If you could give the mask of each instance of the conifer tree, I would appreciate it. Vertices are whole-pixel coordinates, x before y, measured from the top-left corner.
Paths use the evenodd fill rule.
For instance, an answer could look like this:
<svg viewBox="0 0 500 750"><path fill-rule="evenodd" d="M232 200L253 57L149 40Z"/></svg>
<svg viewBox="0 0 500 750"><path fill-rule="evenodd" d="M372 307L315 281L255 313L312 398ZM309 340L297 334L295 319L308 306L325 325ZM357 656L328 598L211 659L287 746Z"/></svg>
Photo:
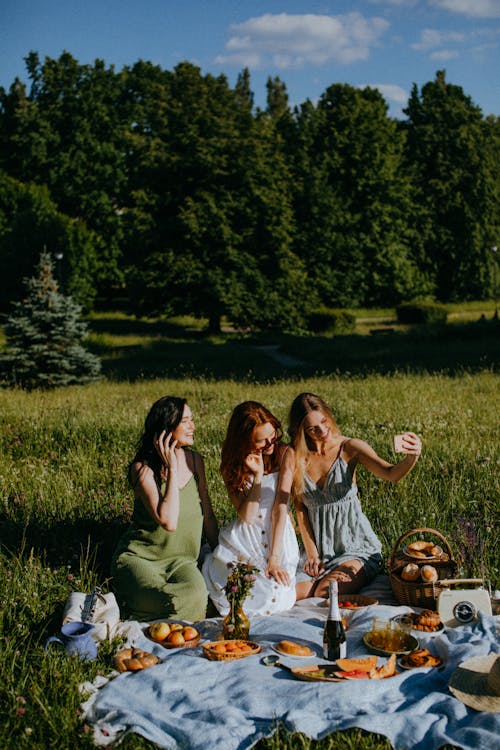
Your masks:
<svg viewBox="0 0 500 750"><path fill-rule="evenodd" d="M8 348L1 358L2 380L5 384L18 385L29 390L36 388L51 388L73 384L84 384L98 379L101 368L100 359L83 347L82 341L87 332L87 325L81 318L82 308L71 297L61 294L53 274L53 266L49 253L42 251L36 276L26 280L27 294L25 299L13 303L13 310L7 318L4 328Z"/></svg>

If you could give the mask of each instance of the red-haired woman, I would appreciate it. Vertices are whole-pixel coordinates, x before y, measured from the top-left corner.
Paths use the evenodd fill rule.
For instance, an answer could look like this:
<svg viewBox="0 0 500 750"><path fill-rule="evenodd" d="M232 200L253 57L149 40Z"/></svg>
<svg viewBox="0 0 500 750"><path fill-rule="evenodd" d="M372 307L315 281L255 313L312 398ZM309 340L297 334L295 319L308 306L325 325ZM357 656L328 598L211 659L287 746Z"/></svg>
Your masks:
<svg viewBox="0 0 500 750"><path fill-rule="evenodd" d="M250 563L259 569L250 595L245 601L244 610L247 615L270 614L291 608L295 602L295 574L299 556L298 544L289 514L289 501L293 475L293 451L281 443L282 431L280 421L259 402L245 401L236 407L231 416L222 450L221 471L228 493L237 513L237 518L220 531L218 547L204 561L203 572L210 597L222 615L230 609L223 589L229 573L228 564L239 560Z"/></svg>

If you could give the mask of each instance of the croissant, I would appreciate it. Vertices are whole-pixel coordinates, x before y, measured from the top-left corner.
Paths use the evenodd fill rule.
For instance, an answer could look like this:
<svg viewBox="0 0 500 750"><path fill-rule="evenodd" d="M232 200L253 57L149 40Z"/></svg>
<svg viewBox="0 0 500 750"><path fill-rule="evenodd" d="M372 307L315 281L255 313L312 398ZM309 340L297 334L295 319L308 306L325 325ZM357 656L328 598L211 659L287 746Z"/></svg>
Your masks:
<svg viewBox="0 0 500 750"><path fill-rule="evenodd" d="M125 648L115 654L114 659L114 666L119 672L134 671L138 671L153 666L159 662L159 658L154 654L135 648Z"/></svg>

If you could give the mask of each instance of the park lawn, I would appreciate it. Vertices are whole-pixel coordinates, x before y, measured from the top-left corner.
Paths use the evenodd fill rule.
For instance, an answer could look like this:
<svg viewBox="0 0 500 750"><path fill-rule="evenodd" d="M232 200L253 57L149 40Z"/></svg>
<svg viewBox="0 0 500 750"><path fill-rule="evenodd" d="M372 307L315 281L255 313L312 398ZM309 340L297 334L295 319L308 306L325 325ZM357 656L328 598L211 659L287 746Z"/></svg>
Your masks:
<svg viewBox="0 0 500 750"><path fill-rule="evenodd" d="M408 429L418 432L424 440L424 454L410 475L398 485L389 485L360 469L358 478L363 506L383 544L385 558L403 532L423 525L440 530L448 539L463 573L481 575L483 567L494 587L500 588L498 538L498 377L494 374L497 326L462 327L460 335L433 334L338 337L270 337L258 339L230 334L209 338L185 320L175 325L108 318L90 335L104 359L105 378L100 383L48 392L0 391L0 483L2 543L0 554L0 632L4 646L0 652L0 709L5 719L0 730L0 748L92 748L91 733L79 720L79 683L109 670L112 645L102 647L97 661L87 665L70 659L45 657L44 639L59 628L63 606L71 590L88 590L95 584L108 585L110 554L130 518L132 497L126 482L126 469L146 413L154 399L167 394L187 396L197 423L196 447L205 456L210 494L221 525L234 516L219 475L220 448L231 409L248 397L262 401L286 423L290 402L303 389L318 393L330 403L345 435L362 436L391 461L393 433ZM287 750L292 748L381 750L390 746L385 739L356 730L331 735L318 743L280 730L273 738L258 743L259 750ZM457 513L470 521L480 538L476 546L466 547L457 536ZM270 345L307 363L285 367L261 344ZM134 735L120 746L133 750L154 746Z"/></svg>

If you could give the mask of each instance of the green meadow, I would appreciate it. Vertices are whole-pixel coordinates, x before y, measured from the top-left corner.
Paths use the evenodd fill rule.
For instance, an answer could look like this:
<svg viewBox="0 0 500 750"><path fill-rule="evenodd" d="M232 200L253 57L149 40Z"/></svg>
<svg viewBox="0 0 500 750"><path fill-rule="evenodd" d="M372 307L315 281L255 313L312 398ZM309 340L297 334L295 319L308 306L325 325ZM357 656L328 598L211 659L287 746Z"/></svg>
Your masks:
<svg viewBox="0 0 500 750"><path fill-rule="evenodd" d="M129 522L133 499L126 481L126 471L150 404L163 394L186 396L196 419L196 447L205 457L211 499L221 525L234 515L218 471L221 444L230 413L238 402L250 398L264 402L286 425L289 404L304 389L320 394L331 406L345 435L364 437L387 460L397 460L392 451L392 434L408 429L423 436L424 453L413 471L399 485L390 485L360 469L358 479L363 506L382 542L386 559L403 533L423 525L440 531L448 541L463 575L485 576L495 588L500 588L498 537L499 516L498 395L498 322L491 319L492 307L464 307L450 315L451 324L439 329L404 329L395 325L390 311L365 311L353 336L335 337L274 335L258 336L232 330L208 338L199 322L191 320L145 321L109 313L92 316L89 345L103 360L104 379L97 384L47 391L0 390L0 498L1 502L0 595L0 674L0 710L4 719L0 732L0 748L92 748L91 731L79 718L79 684L109 670L114 643L102 645L97 661L87 664L62 656L47 657L42 643L59 628L63 605L72 590L85 591L97 583L109 589L109 561L117 540ZM259 750L359 748L363 750L390 748L386 739L353 730L315 742L279 729L273 738L258 743ZM466 521L476 537L472 548L460 537L457 515ZM129 749L154 747L140 737L130 736L119 746ZM478 321L479 313L485 312L488 320Z"/></svg>

